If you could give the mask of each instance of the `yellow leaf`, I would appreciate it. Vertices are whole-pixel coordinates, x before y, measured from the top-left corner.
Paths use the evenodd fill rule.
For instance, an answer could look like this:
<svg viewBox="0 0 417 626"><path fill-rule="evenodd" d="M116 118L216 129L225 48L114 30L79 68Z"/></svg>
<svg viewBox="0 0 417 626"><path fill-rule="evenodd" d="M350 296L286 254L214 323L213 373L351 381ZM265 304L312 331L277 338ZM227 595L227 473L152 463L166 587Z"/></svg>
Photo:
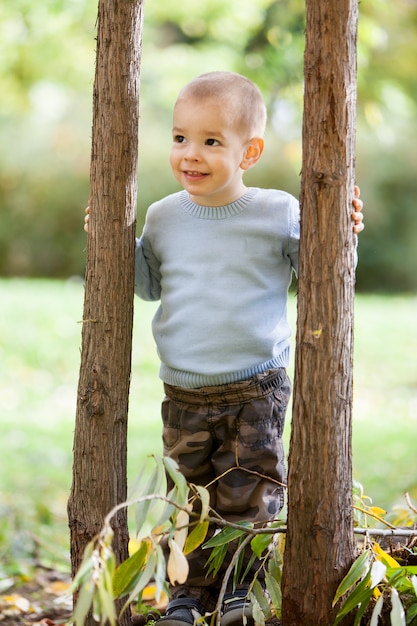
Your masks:
<svg viewBox="0 0 417 626"><path fill-rule="evenodd" d="M128 546L129 556L131 556L138 551L141 545L141 541L139 541L135 539L130 539L129 542Z"/></svg>
<svg viewBox="0 0 417 626"><path fill-rule="evenodd" d="M386 565L391 568L399 568L400 564L381 548L379 544L376 542L372 545L372 549L375 555Z"/></svg>
<svg viewBox="0 0 417 626"><path fill-rule="evenodd" d="M150 584L145 587L145 588L142 593L142 600L145 601L149 601L154 599L155 598L156 588L155 584Z"/></svg>
<svg viewBox="0 0 417 626"><path fill-rule="evenodd" d="M18 612L26 613L31 612L31 605L29 600L18 594L13 594L2 597L2 603L4 607L8 607L11 610Z"/></svg>
<svg viewBox="0 0 417 626"><path fill-rule="evenodd" d="M167 571L170 582L172 585L179 584L183 584L186 580L188 575L189 567L187 560L182 551L174 540L169 540L170 552L167 565Z"/></svg>
<svg viewBox="0 0 417 626"><path fill-rule="evenodd" d="M184 554L189 554L203 543L206 537L208 531L209 525L209 521L203 521L196 525L196 526L188 536L184 548Z"/></svg>
<svg viewBox="0 0 417 626"><path fill-rule="evenodd" d="M152 531L152 535L156 536L159 535L163 534L167 528L167 524L166 522L163 524L161 524L155 527Z"/></svg>
<svg viewBox="0 0 417 626"><path fill-rule="evenodd" d="M68 593L70 588L70 581L52 581L46 588L45 586L45 591L48 593L56 595L60 595L66 593Z"/></svg>
<svg viewBox="0 0 417 626"><path fill-rule="evenodd" d="M152 607L156 609L160 609L165 608L168 603L168 596L162 591L160 595L159 603L156 599L156 585L151 583L146 586L142 593L142 601L146 603L152 603Z"/></svg>
<svg viewBox="0 0 417 626"><path fill-rule="evenodd" d="M285 533L279 533L278 536L277 543L276 543L278 551L281 554L279 555L283 555L285 550L285 545L286 537Z"/></svg>
<svg viewBox="0 0 417 626"><path fill-rule="evenodd" d="M371 506L373 507L369 507L369 512L380 517L384 516L386 514L386 510L376 506Z"/></svg>

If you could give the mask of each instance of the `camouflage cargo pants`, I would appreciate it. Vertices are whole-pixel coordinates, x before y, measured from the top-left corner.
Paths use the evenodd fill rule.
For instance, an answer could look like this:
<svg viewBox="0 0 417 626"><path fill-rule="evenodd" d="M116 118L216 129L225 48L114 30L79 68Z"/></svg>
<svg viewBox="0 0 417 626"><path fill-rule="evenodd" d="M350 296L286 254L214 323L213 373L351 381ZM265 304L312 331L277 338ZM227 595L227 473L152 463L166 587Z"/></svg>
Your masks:
<svg viewBox="0 0 417 626"><path fill-rule="evenodd" d="M249 380L231 384L195 389L185 389L164 384L166 396L162 405L164 454L175 459L188 482L209 487L212 507L224 518L233 522L245 520L261 525L273 519L283 507L286 475L282 435L286 411L291 392L291 384L284 368L278 368L253 377ZM212 611L216 588L220 586L221 572L218 580L206 576L207 570L205 566L209 554L207 550L198 549L189 555L189 576L186 584L173 589L173 597L184 595L199 598L208 609ZM253 576L253 572L247 576L249 581ZM260 565L255 563L253 569Z"/></svg>

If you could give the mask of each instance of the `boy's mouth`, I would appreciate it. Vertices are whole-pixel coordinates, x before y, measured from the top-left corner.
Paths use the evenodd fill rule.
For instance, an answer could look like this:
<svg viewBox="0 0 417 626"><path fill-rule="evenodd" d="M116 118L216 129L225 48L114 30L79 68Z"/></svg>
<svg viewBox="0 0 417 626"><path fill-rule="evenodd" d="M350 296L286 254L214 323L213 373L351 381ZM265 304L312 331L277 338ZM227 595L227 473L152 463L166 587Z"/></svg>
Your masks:
<svg viewBox="0 0 417 626"><path fill-rule="evenodd" d="M201 178L207 176L205 173L196 171L185 170L184 173L187 177L192 178Z"/></svg>

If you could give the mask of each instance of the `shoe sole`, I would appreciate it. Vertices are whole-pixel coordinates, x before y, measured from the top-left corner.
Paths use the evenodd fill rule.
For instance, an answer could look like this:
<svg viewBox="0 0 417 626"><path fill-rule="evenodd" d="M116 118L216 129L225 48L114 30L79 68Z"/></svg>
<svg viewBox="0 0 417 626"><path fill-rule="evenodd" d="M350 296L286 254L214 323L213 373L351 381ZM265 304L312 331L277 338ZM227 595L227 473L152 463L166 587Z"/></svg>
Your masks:
<svg viewBox="0 0 417 626"><path fill-rule="evenodd" d="M232 609L223 615L220 622L220 626L242 626L244 622L243 621L243 617L244 615L246 618L245 626L254 626L255 623L251 612L247 606L243 611L242 608L238 609Z"/></svg>
<svg viewBox="0 0 417 626"><path fill-rule="evenodd" d="M159 619L155 622L155 626L193 626L199 618L194 618L194 622L192 622L182 619L178 616L176 617L173 613L172 615L164 616ZM190 618L193 619L193 616L190 615Z"/></svg>

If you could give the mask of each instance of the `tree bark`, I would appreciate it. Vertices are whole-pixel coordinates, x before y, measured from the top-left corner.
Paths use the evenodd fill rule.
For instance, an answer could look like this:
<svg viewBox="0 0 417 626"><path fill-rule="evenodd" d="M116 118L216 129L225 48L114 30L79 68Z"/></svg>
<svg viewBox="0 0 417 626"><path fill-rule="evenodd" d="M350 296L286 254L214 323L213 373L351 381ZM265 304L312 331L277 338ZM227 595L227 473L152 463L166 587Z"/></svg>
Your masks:
<svg viewBox="0 0 417 626"><path fill-rule="evenodd" d="M90 177L91 190L80 374L79 378L74 441L73 480L68 506L73 574L78 570L86 544L100 531L105 516L113 506L126 500L127 492L126 462L127 458L127 423L130 376L133 315L135 226L137 181L139 77L142 27L142 0L100 0L98 8L98 31L93 103L93 132ZM121 510L114 518L114 548L117 561L123 561L128 555L128 534L126 512ZM130 624L130 617L127 612L119 623ZM86 626L95 624L90 615Z"/></svg>
<svg viewBox="0 0 417 626"><path fill-rule="evenodd" d="M354 179L356 79L357 0L306 0L307 15L305 61L305 103L303 123L303 153L301 199L301 231L294 395L288 481L288 525L283 574L283 626L331 626L337 611L331 607L335 591L354 558L352 506L351 420L352 390L354 267L354 238L351 219Z"/></svg>

